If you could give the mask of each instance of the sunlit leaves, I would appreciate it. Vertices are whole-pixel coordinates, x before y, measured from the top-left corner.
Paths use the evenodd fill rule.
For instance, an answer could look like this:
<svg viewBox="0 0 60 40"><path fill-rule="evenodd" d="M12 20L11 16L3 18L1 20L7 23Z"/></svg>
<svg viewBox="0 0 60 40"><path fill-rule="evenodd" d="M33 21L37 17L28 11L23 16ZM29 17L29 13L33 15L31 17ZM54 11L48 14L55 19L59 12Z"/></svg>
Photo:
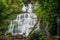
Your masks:
<svg viewBox="0 0 60 40"><path fill-rule="evenodd" d="M0 0L0 11L2 11L7 8L8 8L8 6L5 1L6 0Z"/></svg>
<svg viewBox="0 0 60 40"><path fill-rule="evenodd" d="M2 12L2 16L5 17L7 16L7 18L9 14L13 12L13 10L12 9L8 9L10 10L6 10L5 12Z"/></svg>
<svg viewBox="0 0 60 40"><path fill-rule="evenodd" d="M16 4L12 4L11 7L14 11L16 9L17 11L18 5Z"/></svg>
<svg viewBox="0 0 60 40"><path fill-rule="evenodd" d="M4 18L5 16L2 15L7 15L7 14L11 14L12 12L18 12L18 10L20 9L20 7L22 7L24 4L22 0L0 0L0 15L2 19L2 17ZM10 9L12 9L10 10ZM13 11L12 10L13 10ZM12 11L12 12L11 11Z"/></svg>
<svg viewBox="0 0 60 40"><path fill-rule="evenodd" d="M8 5L9 7L11 4L12 0L6 0L6 2Z"/></svg>

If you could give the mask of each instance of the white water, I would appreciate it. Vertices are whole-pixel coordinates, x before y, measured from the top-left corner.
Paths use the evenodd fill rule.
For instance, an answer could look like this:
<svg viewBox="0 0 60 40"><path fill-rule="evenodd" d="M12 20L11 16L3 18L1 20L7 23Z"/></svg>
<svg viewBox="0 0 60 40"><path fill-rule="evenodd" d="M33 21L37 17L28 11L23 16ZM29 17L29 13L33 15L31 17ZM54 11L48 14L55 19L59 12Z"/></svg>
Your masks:
<svg viewBox="0 0 60 40"><path fill-rule="evenodd" d="M19 34L24 36L28 36L28 35L34 26L37 22L37 15L36 17L35 13L32 12L32 5L30 4L28 4L28 7L24 6L22 7L22 11L25 11L23 12L27 11L29 13L25 13L17 15L16 19L11 21L9 26L8 29L8 33L11 33L13 35Z"/></svg>

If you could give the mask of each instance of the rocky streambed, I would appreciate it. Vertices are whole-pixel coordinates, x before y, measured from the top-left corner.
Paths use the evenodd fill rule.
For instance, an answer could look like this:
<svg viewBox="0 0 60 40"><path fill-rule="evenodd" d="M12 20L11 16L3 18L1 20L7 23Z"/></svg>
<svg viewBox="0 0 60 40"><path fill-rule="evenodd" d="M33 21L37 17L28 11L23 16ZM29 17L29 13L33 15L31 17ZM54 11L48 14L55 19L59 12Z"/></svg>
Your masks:
<svg viewBox="0 0 60 40"><path fill-rule="evenodd" d="M1 37L0 35L0 40L25 40L26 38L20 35L15 36L9 35L2 35Z"/></svg>

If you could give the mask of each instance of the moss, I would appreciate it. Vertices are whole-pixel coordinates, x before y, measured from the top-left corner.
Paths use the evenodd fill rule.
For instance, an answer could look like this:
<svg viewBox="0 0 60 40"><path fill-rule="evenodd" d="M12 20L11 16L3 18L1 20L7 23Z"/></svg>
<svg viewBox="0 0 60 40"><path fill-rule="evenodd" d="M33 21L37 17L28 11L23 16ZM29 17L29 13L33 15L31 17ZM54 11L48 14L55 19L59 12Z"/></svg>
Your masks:
<svg viewBox="0 0 60 40"><path fill-rule="evenodd" d="M14 37L19 38L23 38L23 36L18 34Z"/></svg>
<svg viewBox="0 0 60 40"><path fill-rule="evenodd" d="M7 38L13 37L13 35L11 35L10 33L6 35L6 39Z"/></svg>

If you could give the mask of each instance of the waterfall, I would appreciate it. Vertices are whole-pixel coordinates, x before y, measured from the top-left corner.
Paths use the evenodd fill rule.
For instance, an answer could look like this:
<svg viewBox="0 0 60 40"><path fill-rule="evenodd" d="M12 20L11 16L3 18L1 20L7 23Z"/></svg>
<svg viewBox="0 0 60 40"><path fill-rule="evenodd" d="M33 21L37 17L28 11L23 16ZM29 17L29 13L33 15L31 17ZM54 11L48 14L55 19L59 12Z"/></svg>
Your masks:
<svg viewBox="0 0 60 40"><path fill-rule="evenodd" d="M60 37L60 19L58 17L56 21L57 25L57 36Z"/></svg>
<svg viewBox="0 0 60 40"><path fill-rule="evenodd" d="M11 35L15 35L19 34L24 36L28 36L28 34L29 34L31 30L37 22L37 15L36 17L35 13L32 12L32 4L28 4L28 7L24 6L22 7L22 11L25 11L23 12L27 11L27 13L24 13L17 15L16 19L12 20L9 25L8 27L8 31L6 32L13 34Z"/></svg>
<svg viewBox="0 0 60 40"><path fill-rule="evenodd" d="M45 36L48 36L49 38L50 34L49 32L48 29L49 31L48 27L48 23L47 23L44 30L45 34Z"/></svg>

